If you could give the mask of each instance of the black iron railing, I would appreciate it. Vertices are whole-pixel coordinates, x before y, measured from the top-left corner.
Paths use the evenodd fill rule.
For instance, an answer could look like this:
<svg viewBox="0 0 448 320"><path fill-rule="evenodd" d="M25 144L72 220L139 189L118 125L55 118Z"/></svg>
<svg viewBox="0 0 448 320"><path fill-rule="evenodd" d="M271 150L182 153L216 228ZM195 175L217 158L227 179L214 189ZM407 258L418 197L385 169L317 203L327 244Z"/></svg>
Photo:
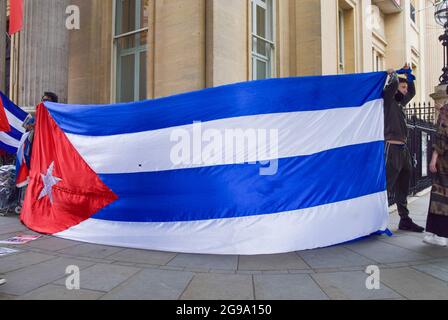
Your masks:
<svg viewBox="0 0 448 320"><path fill-rule="evenodd" d="M421 102L419 103L412 103L408 105L405 109L405 113L408 121L411 125L415 125L417 123L421 123L425 125L430 124L436 123L436 118L435 120L436 114L434 105L430 102Z"/></svg>
<svg viewBox="0 0 448 320"><path fill-rule="evenodd" d="M424 102L422 103L413 103L408 105L406 109L409 132L409 137L408 146L414 163L414 168L411 180L411 194L415 194L431 186L432 182L432 177L429 169L429 165L432 155L432 144L434 140L435 142L437 129L436 124L436 110L433 104Z"/></svg>
<svg viewBox="0 0 448 320"><path fill-rule="evenodd" d="M436 111L434 105L435 104L423 102L421 103L413 103L408 105L405 110L409 132L408 141L408 147L410 151L413 162L414 169L412 173L410 187L410 192L413 196L431 186L432 182L432 177L429 169L429 165L432 155L432 144L435 139L437 130L436 123ZM389 200L390 204L394 204L393 195L389 195Z"/></svg>

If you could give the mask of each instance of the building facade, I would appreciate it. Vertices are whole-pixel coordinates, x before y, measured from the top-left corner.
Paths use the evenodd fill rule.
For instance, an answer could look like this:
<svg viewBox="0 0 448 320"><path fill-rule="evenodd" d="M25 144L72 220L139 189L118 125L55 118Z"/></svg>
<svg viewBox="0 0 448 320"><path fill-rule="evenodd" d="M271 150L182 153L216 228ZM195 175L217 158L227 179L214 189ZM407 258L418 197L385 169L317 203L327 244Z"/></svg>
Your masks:
<svg viewBox="0 0 448 320"><path fill-rule="evenodd" d="M10 96L21 105L32 108L45 90L56 91L64 102L86 104L103 104L156 98L230 83L275 77L337 74L379 71L411 64L417 76L417 101L429 101L443 66L443 51L437 37L442 33L442 28L435 24L433 0L38 0L25 0L25 23L23 31L12 38L9 89ZM69 30L64 26L67 16L66 7L75 4L80 10L80 30ZM5 80L4 48L0 45L0 73ZM0 30L6 23L4 15L0 24ZM7 42L2 31L0 43ZM0 7L6 4L6 0L0 0Z"/></svg>

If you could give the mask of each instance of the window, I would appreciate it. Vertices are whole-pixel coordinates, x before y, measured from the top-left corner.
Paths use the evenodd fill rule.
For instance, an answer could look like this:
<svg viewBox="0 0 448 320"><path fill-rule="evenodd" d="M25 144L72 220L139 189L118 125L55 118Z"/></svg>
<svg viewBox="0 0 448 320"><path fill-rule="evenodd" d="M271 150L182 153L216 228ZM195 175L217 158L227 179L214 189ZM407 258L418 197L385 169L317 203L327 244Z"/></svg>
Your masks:
<svg viewBox="0 0 448 320"><path fill-rule="evenodd" d="M127 102L147 99L146 82L146 69L147 47L148 19L147 0L115 0L115 33L114 42L116 62L116 101L121 102Z"/></svg>
<svg viewBox="0 0 448 320"><path fill-rule="evenodd" d="M358 67L357 63L358 63L357 54L358 48L357 25L356 26L357 18L357 9L354 1L340 0L338 2L338 10L336 13L337 23L335 33L337 37L337 63L338 73L345 74L353 73L357 72Z"/></svg>
<svg viewBox="0 0 448 320"><path fill-rule="evenodd" d="M416 22L416 13L415 2L413 1L411 1L410 6L410 11L411 19L415 24Z"/></svg>
<svg viewBox="0 0 448 320"><path fill-rule="evenodd" d="M379 52L377 50L373 49L373 55L372 53L373 61L372 59L373 65L373 71L377 72L382 71L384 71L384 63L385 59L383 55Z"/></svg>
<svg viewBox="0 0 448 320"><path fill-rule="evenodd" d="M339 52L338 51L339 63L339 68L341 72L343 72L345 68L345 63L344 65L345 59L345 35L344 31L345 27L344 20L344 12L343 10L339 10L339 18L338 16L339 24L339 34L338 38L339 42L338 46Z"/></svg>
<svg viewBox="0 0 448 320"><path fill-rule="evenodd" d="M275 68L275 62L274 23L274 13L273 0L252 0L252 67L253 73L252 78L255 80L266 79L274 76Z"/></svg>

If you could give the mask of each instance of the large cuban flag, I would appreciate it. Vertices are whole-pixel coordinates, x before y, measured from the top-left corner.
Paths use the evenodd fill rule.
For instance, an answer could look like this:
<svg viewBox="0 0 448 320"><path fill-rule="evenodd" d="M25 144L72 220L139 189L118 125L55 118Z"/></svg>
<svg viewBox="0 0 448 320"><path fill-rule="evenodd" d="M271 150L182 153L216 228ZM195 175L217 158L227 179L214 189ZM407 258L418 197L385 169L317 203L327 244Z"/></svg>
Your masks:
<svg viewBox="0 0 448 320"><path fill-rule="evenodd" d="M159 99L127 104L82 106L47 103L39 105L31 168L31 179L21 217L26 225L36 231L78 241L126 247L179 252L221 254L271 254L323 247L341 243L386 230L388 222L384 150L383 88L387 76L385 72L352 75L274 79L230 85ZM243 131L247 147L233 148L228 132Z"/></svg>

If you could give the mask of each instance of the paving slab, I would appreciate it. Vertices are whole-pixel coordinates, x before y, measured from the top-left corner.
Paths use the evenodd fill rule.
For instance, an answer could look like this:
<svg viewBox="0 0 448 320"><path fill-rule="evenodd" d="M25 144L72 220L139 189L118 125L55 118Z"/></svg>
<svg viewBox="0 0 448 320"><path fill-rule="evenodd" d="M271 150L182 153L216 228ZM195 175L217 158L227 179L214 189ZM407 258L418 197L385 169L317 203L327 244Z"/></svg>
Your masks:
<svg viewBox="0 0 448 320"><path fill-rule="evenodd" d="M206 268L191 268L188 267L184 268L184 271L187 271L195 273L209 273L210 271L210 269Z"/></svg>
<svg viewBox="0 0 448 320"><path fill-rule="evenodd" d="M141 270L140 268L122 266L107 264L97 264L93 266L85 269L80 272L80 285L81 289L85 289L89 290L98 291L108 292L122 283ZM65 286L65 279L63 278L53 283L60 285Z"/></svg>
<svg viewBox="0 0 448 320"><path fill-rule="evenodd" d="M308 274L315 273L315 271L311 269L308 269L304 270L288 270L288 273L293 274Z"/></svg>
<svg viewBox="0 0 448 320"><path fill-rule="evenodd" d="M22 224L18 221L18 217L12 217L8 216L4 217L5 216L0 216L0 226L4 225L17 224L15 225L20 224L18 225Z"/></svg>
<svg viewBox="0 0 448 320"><path fill-rule="evenodd" d="M234 270L224 269L210 269L209 271L210 273L227 274L235 274L238 272ZM239 271L239 273L244 273L244 271Z"/></svg>
<svg viewBox="0 0 448 320"><path fill-rule="evenodd" d="M112 261L105 258L103 259L86 257L82 256L78 256L74 257L80 260L94 263L105 264L112 264ZM71 258L73 258L73 256L69 255L59 254L60 257Z"/></svg>
<svg viewBox="0 0 448 320"><path fill-rule="evenodd" d="M235 275L213 274L196 274L189 285L181 297L182 300L254 300L254 295L253 281L251 275Z"/></svg>
<svg viewBox="0 0 448 320"><path fill-rule="evenodd" d="M448 287L447 283L431 276L410 268L403 268L399 269L387 269L381 271L381 281L394 290L406 298L416 300L448 300Z"/></svg>
<svg viewBox="0 0 448 320"><path fill-rule="evenodd" d="M426 234L425 232L421 233L412 232L399 230L397 229L398 230L393 230L393 237L387 237L392 239L397 237L406 236L412 236L418 238L423 239ZM385 239L380 239L383 240Z"/></svg>
<svg viewBox="0 0 448 320"><path fill-rule="evenodd" d="M360 266L358 267L346 267L338 268L338 271L360 271L365 272L365 271L367 267L365 266Z"/></svg>
<svg viewBox="0 0 448 320"><path fill-rule="evenodd" d="M437 258L441 257L448 257L448 247L441 247L433 246L423 243L422 237L418 237L409 235L403 235L399 237L384 238L380 239L381 241L413 251L422 254Z"/></svg>
<svg viewBox="0 0 448 320"><path fill-rule="evenodd" d="M336 272L332 273L326 273L312 274L313 279L317 282L324 292L333 300L362 300L393 299L402 298L399 294L386 286L382 285L379 290L369 290L366 286L367 274L363 272Z"/></svg>
<svg viewBox="0 0 448 320"><path fill-rule="evenodd" d="M111 260L132 263L155 265L165 265L173 259L177 254L175 253L142 250L132 249L124 249L119 252L107 257Z"/></svg>
<svg viewBox="0 0 448 320"><path fill-rule="evenodd" d="M104 292L99 292L88 290L82 290L84 289L76 290L69 290L64 286L49 284L32 291L18 298L18 300L97 300L104 295Z"/></svg>
<svg viewBox="0 0 448 320"><path fill-rule="evenodd" d="M184 271L185 268L184 267L170 266L159 266L161 267L157 267L163 270L180 271ZM228 270L227 272L229 272Z"/></svg>
<svg viewBox="0 0 448 320"><path fill-rule="evenodd" d="M23 252L19 253L10 255L0 258L0 272L5 273L20 269L34 265L46 261L51 260L57 258L54 256L45 254L30 252Z"/></svg>
<svg viewBox="0 0 448 320"><path fill-rule="evenodd" d="M59 250L58 253L73 256L87 257L92 258L104 258L123 250L123 248L121 248L99 245L93 244L89 244L83 243L85 244L80 244Z"/></svg>
<svg viewBox="0 0 448 320"><path fill-rule="evenodd" d="M0 225L0 240L5 240L4 235L6 234L15 233L19 234L20 233L35 234L33 233L32 233L24 226L20 224L7 224L3 225Z"/></svg>
<svg viewBox="0 0 448 320"><path fill-rule="evenodd" d="M379 263L386 263L409 262L427 260L431 259L431 256L426 255L419 253L387 243L380 241L376 239L370 239L362 241L345 245L343 246L367 258L375 261Z"/></svg>
<svg viewBox="0 0 448 320"><path fill-rule="evenodd" d="M441 259L434 262L434 263L443 268L448 270L448 259Z"/></svg>
<svg viewBox="0 0 448 320"><path fill-rule="evenodd" d="M436 264L427 264L423 265L413 266L412 268L416 270L427 274L435 278L439 279L448 283L448 269L443 267L443 266Z"/></svg>
<svg viewBox="0 0 448 320"><path fill-rule="evenodd" d="M327 296L310 276L305 274L298 274L294 275L254 275L255 297L258 300L328 300Z"/></svg>
<svg viewBox="0 0 448 320"><path fill-rule="evenodd" d="M152 270L146 269L138 273L102 297L103 300L173 300L178 299L193 277L193 273L177 271L159 270Z"/></svg>
<svg viewBox="0 0 448 320"><path fill-rule="evenodd" d="M289 274L289 271L287 270L275 270L271 271L261 271L262 274L273 275L285 274Z"/></svg>
<svg viewBox="0 0 448 320"><path fill-rule="evenodd" d="M185 254L179 254L167 264L170 266L182 267L193 268L202 268L236 270L238 265L238 256L214 255Z"/></svg>
<svg viewBox="0 0 448 320"><path fill-rule="evenodd" d="M312 270L316 273L331 273L343 271L338 268L321 268L319 269L314 269Z"/></svg>
<svg viewBox="0 0 448 320"><path fill-rule="evenodd" d="M268 255L246 256L240 256L239 261L238 270L247 270L270 271L277 271L282 270L287 271L291 269L297 270L302 269L310 269L308 265L295 253L289 253L287 254Z"/></svg>
<svg viewBox="0 0 448 320"><path fill-rule="evenodd" d="M46 285L66 276L65 272L67 267L73 265L78 266L81 270L94 264L89 262L75 259L58 258L44 262L5 274L5 278L7 279L7 283L1 286L0 287L0 293L3 293L15 295L23 295L42 286Z"/></svg>
<svg viewBox="0 0 448 320"><path fill-rule="evenodd" d="M345 267L366 266L370 265L375 262L360 255L341 246L333 247L320 249L304 251L298 253L306 263L314 269L329 268L341 268Z"/></svg>
<svg viewBox="0 0 448 320"><path fill-rule="evenodd" d="M39 240L32 241L27 244L27 247L39 249L43 249L47 251L56 251L79 245L79 242L72 241L54 237L48 237L50 238L37 239Z"/></svg>
<svg viewBox="0 0 448 320"><path fill-rule="evenodd" d="M11 295L0 293L0 300L14 300L18 297L17 296Z"/></svg>

